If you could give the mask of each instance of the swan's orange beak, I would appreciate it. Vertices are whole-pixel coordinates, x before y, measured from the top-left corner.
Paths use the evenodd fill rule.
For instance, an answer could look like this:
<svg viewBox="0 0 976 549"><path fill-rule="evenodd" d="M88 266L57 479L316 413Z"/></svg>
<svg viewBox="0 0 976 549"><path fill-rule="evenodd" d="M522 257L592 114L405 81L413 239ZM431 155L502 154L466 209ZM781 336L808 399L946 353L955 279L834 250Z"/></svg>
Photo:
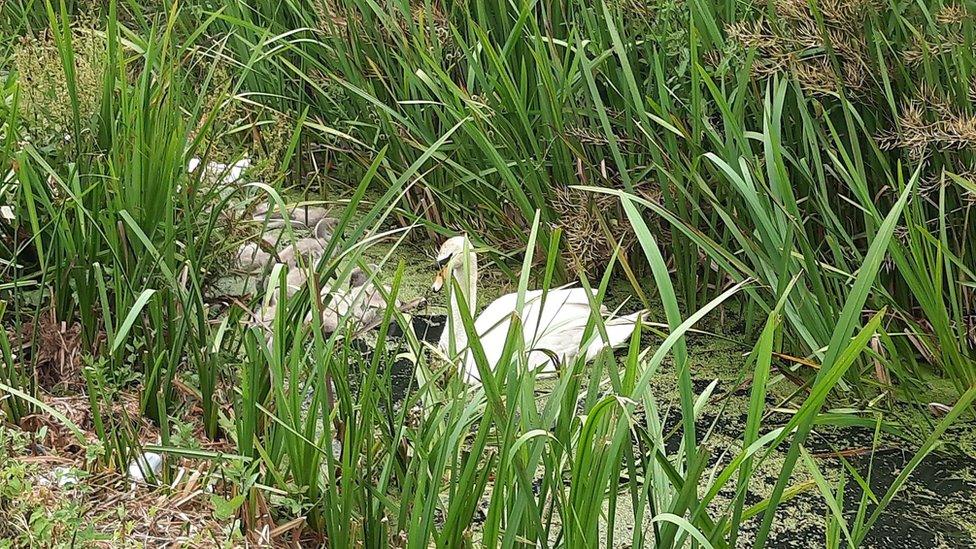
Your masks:
<svg viewBox="0 0 976 549"><path fill-rule="evenodd" d="M433 281L431 288L432 292L437 292L442 289L448 276L450 255L449 257L438 258L435 263L435 267L437 268L437 273Z"/></svg>
<svg viewBox="0 0 976 549"><path fill-rule="evenodd" d="M432 284L431 289L434 292L439 292L443 286L446 276L446 272L447 268L445 267L439 270L435 276Z"/></svg>

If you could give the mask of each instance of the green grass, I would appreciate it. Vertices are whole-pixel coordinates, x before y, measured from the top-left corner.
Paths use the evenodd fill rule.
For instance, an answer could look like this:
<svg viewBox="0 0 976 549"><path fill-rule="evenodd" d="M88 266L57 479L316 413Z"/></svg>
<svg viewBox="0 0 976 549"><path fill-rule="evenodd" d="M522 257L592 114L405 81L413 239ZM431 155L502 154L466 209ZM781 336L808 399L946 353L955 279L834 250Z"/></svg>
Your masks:
<svg viewBox="0 0 976 549"><path fill-rule="evenodd" d="M168 455L163 480L172 480L181 456L221 471L222 515L237 517L246 536L269 524L303 517L302 534L335 545L537 546L735 547L743 525L756 526L750 545L767 545L784 502L814 488L827 505L826 535L831 546L858 546L912 473L955 423L970 419L976 381L976 265L971 216L974 199L973 17L942 2L900 2L882 9L865 2L743 4L728 2L384 2L345 0L296 3L222 1L155 4L10 0L0 6L0 197L17 215L0 227L0 418L14 426L34 412L81 429L47 404L45 318L79 328L71 365L91 413L85 429L99 441L91 472L121 470L147 446ZM596 289L593 311L606 301L659 311L622 352L563 366L557 379L542 379L524 367L527 350L511 339L495 372L474 344L483 386L468 387L420 341L387 339L387 325L409 320L390 306L370 356L357 350L350 325L328 335L302 318L324 307L316 278L289 299L281 288L285 271L272 268L266 294L232 302L214 297L235 249L253 229L224 214L263 200L283 201L324 200L342 220L317 274L346 276L356 264L378 263L393 296L421 296L435 237L465 230L516 292L574 281ZM713 389L697 387L689 340L710 319L727 314L744 322L734 338L748 354L740 381L750 390L742 430L718 460L703 413ZM852 469L824 475L808 449L811 432L850 426L917 435L913 458L884 493L864 495L855 510L842 495L873 480ZM228 191L186 171L190 157L231 162L246 155L254 162L248 181ZM934 380L950 387L943 419L898 425L869 414L896 417ZM396 357L410 357L416 386L401 403L393 400L391 374ZM275 293L280 303L269 332L250 322L250 313ZM218 453L187 446L180 430L189 415ZM746 501L758 471L773 468L776 481L758 503ZM591 281L573 259L594 251L607 271ZM569 190L606 199L595 210L563 204ZM767 400L775 397L791 417L774 422ZM663 376L673 382L674 399L654 393ZM135 394L138 409L118 411L115 402ZM617 521L634 525L630 539L620 539ZM595 313L587 337L605 331ZM469 333L477 311L462 310Z"/></svg>

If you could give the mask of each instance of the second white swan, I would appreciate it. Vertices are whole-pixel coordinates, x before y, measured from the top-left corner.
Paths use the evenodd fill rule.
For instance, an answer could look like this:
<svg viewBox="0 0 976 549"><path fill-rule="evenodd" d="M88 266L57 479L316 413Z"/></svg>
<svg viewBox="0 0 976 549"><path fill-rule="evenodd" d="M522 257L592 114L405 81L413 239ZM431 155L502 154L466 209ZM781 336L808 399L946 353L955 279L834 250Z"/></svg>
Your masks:
<svg viewBox="0 0 976 549"><path fill-rule="evenodd" d="M555 371L557 363L571 363L584 352L586 360L592 360L602 349L619 347L627 342L641 316L641 312L614 318L607 318L606 308L601 309L609 342L603 339L595 329L587 342L582 340L592 310L585 288L558 288L544 293L540 290L526 291L521 313L523 338L529 370ZM459 357L462 378L468 383L477 384L481 379L477 365L468 345L468 338L462 322L458 301L458 292L474 316L477 306L477 256L466 236L456 236L449 239L441 246L437 255L437 263L440 268L431 289L438 292L444 285L448 286L448 309L447 324L439 342L439 348L450 357ZM496 368L501 358L513 316L517 312L518 293L511 293L495 300L474 318L474 327L490 367ZM448 277L457 281L457 292Z"/></svg>

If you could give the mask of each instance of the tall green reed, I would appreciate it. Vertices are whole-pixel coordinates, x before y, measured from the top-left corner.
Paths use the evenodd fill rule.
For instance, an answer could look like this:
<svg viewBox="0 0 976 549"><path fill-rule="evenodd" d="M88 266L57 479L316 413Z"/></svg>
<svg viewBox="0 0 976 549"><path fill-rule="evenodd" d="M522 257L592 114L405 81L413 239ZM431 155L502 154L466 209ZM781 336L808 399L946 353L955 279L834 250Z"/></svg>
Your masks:
<svg viewBox="0 0 976 549"><path fill-rule="evenodd" d="M746 9L690 3L686 50L676 57L628 6L603 4L592 10L579 3L513 6L483 2L468 10L453 4L364 3L352 1L311 7L233 6L248 17L245 24L225 17L227 24L247 35L268 28L283 39L280 58L261 60L270 72L280 67L298 85L300 101L311 88L311 115L327 116L334 135L343 135L357 157L364 142L385 144L392 164L408 166L441 129L462 123L443 158L405 199L415 215L523 241L536 209L546 222L554 222L552 205L567 184L620 188L656 198L669 218L673 248L697 253L664 253L677 268L676 287L687 310L719 294L725 277L753 276L780 290L800 270L806 273L786 309L798 348L817 354L826 343L841 307L843 291L865 253L879 222L878 207L894 203L889 189L899 190L898 156L883 149L912 137L904 122L904 105L928 90L963 108L964 91L943 85L937 76L949 63L946 57L908 64L885 50L910 47L910 18L934 19L927 5L902 17L865 18L869 39L856 62L896 68L895 76L854 91L844 87L852 83L839 76L853 54L830 41L840 16L804 6L790 12L784 2ZM947 278L922 290L905 261L900 269L879 278L913 331L949 344L950 332L962 330L972 291ZM806 25L824 41L827 94L810 87L809 65L788 66L766 78L766 87L752 85L755 74L768 75L756 47L735 33L736 26L768 20L776 43L789 44L798 25ZM972 272L970 244L962 236L967 208L958 189L949 186L941 210L921 202L915 207L926 220L945 212L944 254ZM972 348L956 343L934 363L964 389L972 369ZM939 163L960 171L968 153L939 153ZM746 306L750 324L772 306L761 301ZM890 107L890 113L878 113L865 93ZM964 74L972 56L961 54L958 62ZM914 295L927 296L919 317ZM948 32L944 23L930 26L928 33ZM897 29L895 36L875 32L884 25ZM924 73L924 90L911 76ZM931 167L917 177L931 178Z"/></svg>
<svg viewBox="0 0 976 549"><path fill-rule="evenodd" d="M972 299L973 245L967 236L965 154L936 149L929 164L902 164L878 135L902 114L902 102L920 90L915 73L962 108L965 91L941 76L955 70L968 75L971 56L957 47L958 59L924 56L919 70L885 53L908 43L912 12L869 23L877 65L892 64L878 98L891 112L878 112L842 86L825 95L810 91L795 73L755 83L756 50L725 58L727 24L762 16L734 5L691 4L686 50L677 56L652 39L622 5L473 3L378 3L349 0L328 13L306 4L242 3L173 5L166 14L141 13L129 3L132 29L122 24L114 1L104 14L105 66L96 115L83 114L76 84L71 3L10 2L2 20L49 29L67 82L74 139L67 161L17 141L17 98L5 104L3 160L14 161L19 218L37 255L16 276L53 290L52 304L61 319L78 319L93 359L85 373L96 429L120 469L140 444L129 423L103 412L113 393L111 374L132 366L142 372L140 411L162 426L161 449L178 452L168 441L175 375L195 369L207 435L232 438L244 473L238 483L246 525L255 525L268 501L286 496L330 544L383 543L403 537L409 546L602 544L735 546L740 525L761 515L760 546L767 537L778 506L800 488L789 483L813 425L834 420L820 411L837 389L872 390L862 352L876 335L892 368L920 352L954 381L962 396L875 509L848 525L833 508L833 527L856 546L910 473L972 402L972 347L964 336ZM226 92L282 112L301 112L284 165L297 182L313 135L365 173L351 204L376 188L385 194L360 222L352 223L353 205L343 215L351 239L330 242L329 256L357 259L353 238L374 233L398 203L410 219L467 227L526 248L518 289L524 296L533 264L545 264L542 287L572 275L559 256L567 241L552 211L557 189L573 184L624 197L620 210L634 228L633 277L662 302L669 331L658 347L645 347L636 336L624 356L602 355L592 367L571 363L553 383L524 368L526 351L511 337L499 369L492 371L472 338L484 385L467 388L412 337L405 342L419 386L395 407L389 389L392 364L383 331L368 362L342 329L327 337L304 317L322 307L315 282L279 307L270 334L247 324L240 310L216 324L205 296L207 273L217 269L217 213L225 205L185 172L186 157L212 147L196 129L213 124L219 107L210 112L183 65L214 35L226 44L208 52L207 83L217 63L232 62L241 74ZM708 395L693 388L684 334L740 292L751 324L763 323L750 359L754 379L745 431L728 460L710 466L707 436L696 424ZM764 404L774 351L796 351L821 364L791 420L766 432ZM649 385L670 355L677 375L680 446L668 451L662 404ZM784 443L789 449L772 496L746 508L745 494L759 464ZM5 351L8 413L23 414L38 399ZM616 539L617 502L629 498L636 528L630 540ZM936 198L921 191L934 163L947 168ZM607 270L592 305L598 312L611 276ZM226 403L217 389L229 380L241 382ZM323 277L341 273L338 258L319 266ZM839 491L819 481L816 487L837 505ZM716 496L734 488L732 504L718 506ZM594 314L587 338L600 333L600 314ZM389 308L382 329L403 316ZM922 368L901 368L898 375L920 377ZM474 310L461 313L470 336ZM831 64L844 62L825 44Z"/></svg>

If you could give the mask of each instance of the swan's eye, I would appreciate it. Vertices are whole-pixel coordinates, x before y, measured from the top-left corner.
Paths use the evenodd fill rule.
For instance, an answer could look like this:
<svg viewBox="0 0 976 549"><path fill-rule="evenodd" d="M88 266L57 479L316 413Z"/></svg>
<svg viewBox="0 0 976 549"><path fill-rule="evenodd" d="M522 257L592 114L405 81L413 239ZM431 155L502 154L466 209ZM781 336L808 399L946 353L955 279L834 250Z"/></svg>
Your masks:
<svg viewBox="0 0 976 549"><path fill-rule="evenodd" d="M440 268L446 265L450 259L451 259L452 255L448 255L442 258L437 258L435 261L435 267Z"/></svg>

